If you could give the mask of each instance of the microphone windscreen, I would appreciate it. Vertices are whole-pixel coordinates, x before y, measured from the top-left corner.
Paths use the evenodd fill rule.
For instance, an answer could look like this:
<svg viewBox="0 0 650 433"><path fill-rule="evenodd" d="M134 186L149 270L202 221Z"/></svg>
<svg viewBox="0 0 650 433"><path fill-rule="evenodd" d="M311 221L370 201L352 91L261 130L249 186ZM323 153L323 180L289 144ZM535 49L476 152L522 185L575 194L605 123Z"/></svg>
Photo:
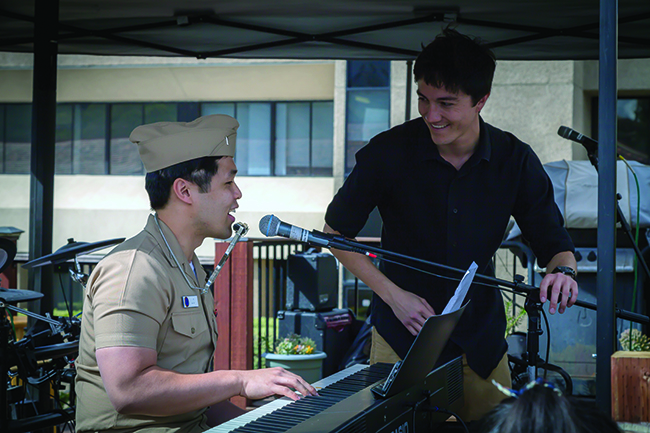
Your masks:
<svg viewBox="0 0 650 433"><path fill-rule="evenodd" d="M264 235L268 237L276 236L278 233L280 222L279 218L278 218L273 215L265 215L260 221L259 226L260 232Z"/></svg>
<svg viewBox="0 0 650 433"><path fill-rule="evenodd" d="M558 135L564 138L569 139L570 133L571 133L571 129L569 127L565 126L560 126L557 133L558 133Z"/></svg>

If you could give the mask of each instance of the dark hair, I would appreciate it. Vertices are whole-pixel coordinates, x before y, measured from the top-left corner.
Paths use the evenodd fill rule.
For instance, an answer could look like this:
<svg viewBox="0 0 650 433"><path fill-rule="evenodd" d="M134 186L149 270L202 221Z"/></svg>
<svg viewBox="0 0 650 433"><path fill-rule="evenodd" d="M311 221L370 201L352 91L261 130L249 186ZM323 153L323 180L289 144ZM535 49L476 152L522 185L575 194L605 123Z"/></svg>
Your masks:
<svg viewBox="0 0 650 433"><path fill-rule="evenodd" d="M153 210L161 209L165 207L169 199L172 186L175 180L179 178L189 181L197 185L202 193L206 193L210 191L211 182L218 169L218 161L222 156L216 157L205 157L194 159L180 163L146 174L145 179L145 188L149 196L150 205Z"/></svg>
<svg viewBox="0 0 650 433"><path fill-rule="evenodd" d="M621 433L615 422L590 401L579 401L575 398L562 396L552 388L537 385L521 393L518 397L511 397L503 401L478 422L478 433L517 433L521 432L534 433Z"/></svg>
<svg viewBox="0 0 650 433"><path fill-rule="evenodd" d="M474 105L483 97L490 93L497 60L491 50L477 40L461 34L455 30L447 28L428 45L424 48L417 58L414 67L414 75L415 81L424 80L424 82L432 86L444 88L451 92L461 91L471 97Z"/></svg>

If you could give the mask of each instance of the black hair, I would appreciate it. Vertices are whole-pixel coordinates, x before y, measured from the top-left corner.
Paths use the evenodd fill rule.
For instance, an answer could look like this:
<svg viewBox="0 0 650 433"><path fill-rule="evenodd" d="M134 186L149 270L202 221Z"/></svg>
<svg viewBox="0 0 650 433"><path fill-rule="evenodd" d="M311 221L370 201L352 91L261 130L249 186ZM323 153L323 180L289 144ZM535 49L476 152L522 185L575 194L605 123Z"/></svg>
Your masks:
<svg viewBox="0 0 650 433"><path fill-rule="evenodd" d="M521 432L534 433L621 433L615 422L592 402L588 401L580 401L573 397L565 397L548 387L537 385L521 393L518 397L511 397L503 401L478 422L477 433L517 433Z"/></svg>
<svg viewBox="0 0 650 433"><path fill-rule="evenodd" d="M477 39L473 39L448 27L421 51L415 62L413 73L416 82L423 79L426 84L448 90L455 93L461 91L471 97L473 105L486 95L490 93L496 65L496 59L491 50Z"/></svg>
<svg viewBox="0 0 650 433"><path fill-rule="evenodd" d="M195 184L199 187L200 192L205 193L209 192L213 176L216 175L218 168L218 161L222 156L216 157L205 157L194 159L180 163L146 174L145 179L145 188L149 196L150 205L153 210L163 209L168 202L172 186L175 180L179 178L186 180Z"/></svg>

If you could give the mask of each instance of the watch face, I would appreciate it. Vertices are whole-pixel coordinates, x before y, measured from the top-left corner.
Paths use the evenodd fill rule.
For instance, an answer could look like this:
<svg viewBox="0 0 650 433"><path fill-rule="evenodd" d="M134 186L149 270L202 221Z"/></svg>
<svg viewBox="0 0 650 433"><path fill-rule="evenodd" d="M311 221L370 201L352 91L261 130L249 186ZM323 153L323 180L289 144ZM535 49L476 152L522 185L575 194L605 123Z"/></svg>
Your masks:
<svg viewBox="0 0 650 433"><path fill-rule="evenodd" d="M558 266L551 272L554 273L562 273L571 277L575 279L576 275L576 274L575 270L570 267L566 266Z"/></svg>

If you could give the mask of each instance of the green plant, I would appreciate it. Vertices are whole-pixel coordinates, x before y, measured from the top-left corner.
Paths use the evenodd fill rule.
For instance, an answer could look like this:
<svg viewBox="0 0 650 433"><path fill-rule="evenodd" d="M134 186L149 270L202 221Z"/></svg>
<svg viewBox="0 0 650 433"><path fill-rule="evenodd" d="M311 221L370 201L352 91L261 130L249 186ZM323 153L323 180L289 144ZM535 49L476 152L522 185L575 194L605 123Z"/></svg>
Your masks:
<svg viewBox="0 0 650 433"><path fill-rule="evenodd" d="M271 351L276 329L277 327L278 319L263 317L255 317L253 323L253 368L256 369L264 367L259 364L259 354ZM268 336L267 333L267 326L268 328Z"/></svg>
<svg viewBox="0 0 650 433"><path fill-rule="evenodd" d="M67 317L69 316L69 312L67 310L58 308L54 308L53 311L53 316L58 317ZM83 310L79 309L76 309L72 312L74 317L75 316L79 314Z"/></svg>
<svg viewBox="0 0 650 433"><path fill-rule="evenodd" d="M619 340L622 348L626 351L650 351L650 341L646 335L642 333L639 329L631 329L629 328L623 331L619 337Z"/></svg>
<svg viewBox="0 0 650 433"><path fill-rule="evenodd" d="M512 314L508 314L512 309L512 301L505 301L506 320L507 320L506 324L505 337L513 333L526 315L525 309L521 308L516 315Z"/></svg>
<svg viewBox="0 0 650 433"><path fill-rule="evenodd" d="M293 334L287 337L286 337L278 342L275 349L275 354L287 355L291 355L293 354L298 355L313 354L316 349L316 345L313 339L307 337L303 337Z"/></svg>

